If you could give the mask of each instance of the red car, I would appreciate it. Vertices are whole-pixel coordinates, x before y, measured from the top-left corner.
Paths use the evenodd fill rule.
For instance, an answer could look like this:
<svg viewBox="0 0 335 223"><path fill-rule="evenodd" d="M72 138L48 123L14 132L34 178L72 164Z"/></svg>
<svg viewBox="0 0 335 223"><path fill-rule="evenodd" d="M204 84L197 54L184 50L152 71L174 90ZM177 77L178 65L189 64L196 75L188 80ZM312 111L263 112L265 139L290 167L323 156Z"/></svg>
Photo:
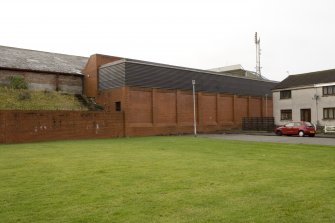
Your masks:
<svg viewBox="0 0 335 223"><path fill-rule="evenodd" d="M310 122L306 122L302 121L300 122L291 122L286 124L282 126L277 127L275 130L276 135L280 135L278 136L285 135L298 135L301 137L305 135L307 135L311 137L314 137L316 133L316 130L314 126Z"/></svg>

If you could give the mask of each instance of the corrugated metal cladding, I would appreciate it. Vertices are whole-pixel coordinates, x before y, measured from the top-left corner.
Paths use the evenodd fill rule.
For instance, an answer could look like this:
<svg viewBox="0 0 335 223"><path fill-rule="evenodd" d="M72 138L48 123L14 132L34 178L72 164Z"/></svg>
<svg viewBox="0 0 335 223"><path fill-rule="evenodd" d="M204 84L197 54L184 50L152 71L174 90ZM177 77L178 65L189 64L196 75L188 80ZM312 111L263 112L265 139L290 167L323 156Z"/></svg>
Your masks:
<svg viewBox="0 0 335 223"><path fill-rule="evenodd" d="M118 87L125 86L125 63L121 63L110 66L101 67L99 70L99 90L103 90L110 89Z"/></svg>
<svg viewBox="0 0 335 223"><path fill-rule="evenodd" d="M211 92L232 93L240 95L263 96L266 94L271 95L271 89L278 83L267 81L262 81L250 79L219 75L208 73L204 71L203 73L199 70L195 70L179 69L175 67L162 66L126 61L121 64L125 64L125 86L133 86L153 88L179 89L184 90L192 90L192 80L196 80L196 91ZM106 84L103 86L112 86L112 84ZM108 67L118 66L119 64L115 65L111 65ZM108 75L112 75L111 71Z"/></svg>

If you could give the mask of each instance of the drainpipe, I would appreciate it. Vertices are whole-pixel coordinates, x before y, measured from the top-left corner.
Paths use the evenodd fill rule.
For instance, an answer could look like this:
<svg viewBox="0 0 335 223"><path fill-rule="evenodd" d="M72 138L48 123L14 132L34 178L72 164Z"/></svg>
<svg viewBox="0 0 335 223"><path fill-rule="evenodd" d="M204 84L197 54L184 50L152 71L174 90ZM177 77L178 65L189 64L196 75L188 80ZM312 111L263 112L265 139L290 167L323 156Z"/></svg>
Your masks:
<svg viewBox="0 0 335 223"><path fill-rule="evenodd" d="M318 96L317 93L317 89L315 86L315 94L313 98L311 99L315 100L316 106L316 120L317 118L316 123L317 128L319 125L318 110L318 101L320 98L319 94Z"/></svg>

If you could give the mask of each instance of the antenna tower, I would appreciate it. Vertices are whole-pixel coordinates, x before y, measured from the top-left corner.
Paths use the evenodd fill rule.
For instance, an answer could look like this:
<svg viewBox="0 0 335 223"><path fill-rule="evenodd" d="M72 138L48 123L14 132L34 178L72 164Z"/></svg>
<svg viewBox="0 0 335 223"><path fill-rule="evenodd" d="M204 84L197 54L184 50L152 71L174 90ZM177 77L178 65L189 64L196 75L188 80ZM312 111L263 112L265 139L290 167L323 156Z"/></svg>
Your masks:
<svg viewBox="0 0 335 223"><path fill-rule="evenodd" d="M260 56L261 54L260 43L260 39L257 34L257 32L255 32L255 36L256 52L256 74L260 77L262 77L261 74Z"/></svg>

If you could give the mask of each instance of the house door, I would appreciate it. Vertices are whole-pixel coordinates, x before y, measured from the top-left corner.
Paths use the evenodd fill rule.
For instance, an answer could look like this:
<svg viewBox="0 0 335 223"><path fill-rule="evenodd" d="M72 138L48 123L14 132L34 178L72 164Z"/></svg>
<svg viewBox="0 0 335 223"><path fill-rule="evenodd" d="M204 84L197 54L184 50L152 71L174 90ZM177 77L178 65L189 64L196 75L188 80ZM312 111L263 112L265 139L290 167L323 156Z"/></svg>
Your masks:
<svg viewBox="0 0 335 223"><path fill-rule="evenodd" d="M304 121L311 122L311 109L301 109L301 121Z"/></svg>

